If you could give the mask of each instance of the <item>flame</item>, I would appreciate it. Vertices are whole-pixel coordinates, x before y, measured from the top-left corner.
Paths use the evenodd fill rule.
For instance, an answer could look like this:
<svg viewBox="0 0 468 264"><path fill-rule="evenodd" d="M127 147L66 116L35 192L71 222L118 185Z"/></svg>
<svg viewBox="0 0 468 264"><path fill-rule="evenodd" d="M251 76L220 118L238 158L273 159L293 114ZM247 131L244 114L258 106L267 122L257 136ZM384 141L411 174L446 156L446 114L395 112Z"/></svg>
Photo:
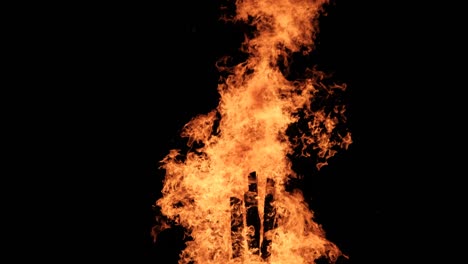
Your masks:
<svg viewBox="0 0 468 264"><path fill-rule="evenodd" d="M218 64L219 70L227 73L218 86L220 101L217 108L206 114L198 115L184 126L180 137L187 139L188 150L173 149L160 163L166 174L161 198L155 202L163 215L173 223L184 227L190 237L180 255L179 263L217 263L270 263L274 264L295 263L313 263L321 257L326 257L333 262L344 255L336 245L326 239L324 229L314 221L314 215L299 190L289 191L285 189L289 179L297 176L292 167L292 157L302 156L315 158L317 170L327 164L327 160L340 149L346 149L352 142L351 136L341 124L345 123L345 108L336 97L346 89L346 85L324 84L327 77L323 72L309 68L303 79L289 80L286 73L292 53L307 54L313 50L315 36L317 32L317 20L327 0L236 0L236 15L222 19L251 24L255 29L251 35L247 34L241 48L249 56L244 62L233 66ZM158 231L168 227L164 220Z"/></svg>

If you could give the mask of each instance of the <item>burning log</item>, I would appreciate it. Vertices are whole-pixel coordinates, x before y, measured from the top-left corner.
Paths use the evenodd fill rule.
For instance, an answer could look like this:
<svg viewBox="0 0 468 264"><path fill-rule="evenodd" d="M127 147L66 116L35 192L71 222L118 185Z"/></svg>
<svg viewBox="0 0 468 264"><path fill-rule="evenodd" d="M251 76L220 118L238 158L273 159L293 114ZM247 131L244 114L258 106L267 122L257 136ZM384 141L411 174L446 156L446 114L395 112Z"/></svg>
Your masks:
<svg viewBox="0 0 468 264"><path fill-rule="evenodd" d="M243 218L244 214L243 213L242 200L236 197L230 197L231 215L231 229L232 257L235 258L240 257L242 252L243 246L242 247L243 242L243 238L242 233L244 223Z"/></svg>
<svg viewBox="0 0 468 264"><path fill-rule="evenodd" d="M263 259L268 258L271 254L269 250L271 243L271 233L270 231L276 228L276 210L273 204L274 198L274 188L275 183L273 179L267 177L266 187L266 191L264 203L264 208L263 231L263 238L261 246L261 255Z"/></svg>
<svg viewBox="0 0 468 264"><path fill-rule="evenodd" d="M260 236L260 219L258 209L258 203L257 196L258 198L257 181L256 172L251 172L248 177L249 187L248 185L248 190L244 195L244 201L246 210L247 242L249 250L254 254L259 254Z"/></svg>

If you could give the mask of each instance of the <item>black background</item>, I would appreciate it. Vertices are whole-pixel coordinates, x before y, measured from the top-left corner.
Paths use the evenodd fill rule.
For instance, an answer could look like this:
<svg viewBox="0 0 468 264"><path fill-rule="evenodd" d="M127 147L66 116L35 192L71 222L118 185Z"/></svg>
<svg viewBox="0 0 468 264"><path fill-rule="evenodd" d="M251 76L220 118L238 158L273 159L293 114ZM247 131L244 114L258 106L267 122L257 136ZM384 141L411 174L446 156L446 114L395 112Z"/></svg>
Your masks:
<svg viewBox="0 0 468 264"><path fill-rule="evenodd" d="M59 128L45 134L59 140L54 166L68 180L61 180L60 199L55 196L50 200L66 200L65 211L53 225L64 226L62 241L70 259L85 258L112 264L114 260L130 263L177 263L177 256L183 246L181 229L165 231L155 245L149 233L154 222L153 204L160 195L164 175L158 168L158 162L173 148L180 147L179 131L192 118L216 108L218 102L216 60L223 55L236 55L245 29L219 21L221 1L179 1L171 3L120 3L68 6L40 19L46 23L29 23L26 27L32 34L26 40L36 44L32 50L25 44L25 51L32 59L31 68L42 68L44 59L52 66L36 76L43 87L59 87L55 92L46 88L46 114L54 117L50 122ZM384 1L352 1L336 0L326 7L327 16L321 16L316 51L305 62L315 64L334 75L337 81L348 84L346 99L349 119L348 124L354 142L349 149L336 155L319 174L305 178L300 186L316 217L316 221L323 226L328 238L350 257L345 263L419 263L436 255L455 256L447 251L448 238L453 204L460 191L446 183L462 173L454 169L458 155L454 153L453 146L462 143L461 130L452 129L461 120L453 118L460 110L454 92L460 87L454 80L459 68L447 60L459 60L460 54L452 54L451 21L444 11L433 5L413 5Z"/></svg>

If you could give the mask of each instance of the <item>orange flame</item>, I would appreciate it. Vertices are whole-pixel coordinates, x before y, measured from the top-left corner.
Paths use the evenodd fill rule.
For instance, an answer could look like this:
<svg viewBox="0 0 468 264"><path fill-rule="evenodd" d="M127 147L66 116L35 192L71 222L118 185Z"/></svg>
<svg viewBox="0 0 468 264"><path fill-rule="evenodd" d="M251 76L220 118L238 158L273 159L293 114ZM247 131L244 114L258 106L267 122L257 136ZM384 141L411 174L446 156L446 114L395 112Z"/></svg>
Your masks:
<svg viewBox="0 0 468 264"><path fill-rule="evenodd" d="M334 263L342 254L336 245L326 239L323 229L313 220L314 216L300 191L287 191L285 186L290 177L296 177L290 157L296 155L317 158L316 166L318 170L341 148L346 149L352 142L349 132L341 133L340 124L345 123L345 107L337 103L330 105L333 95L346 89L346 85L324 85L326 75L317 70L309 69L305 78L291 81L286 78L284 72L289 66L288 59L294 53L300 52L309 53L313 48L313 41L317 32L317 18L327 0L236 0L236 16L225 19L252 24L256 29L251 36L247 36L241 48L248 56L247 60L233 67L219 66L219 70L229 72L218 86L220 101L218 107L209 113L197 116L185 125L181 136L188 140L189 151L172 150L161 162L166 174L161 198L155 203L166 217L175 223L184 227L191 238L180 256L179 263L217 263L270 263L274 264L295 263L313 263L321 257L327 257Z"/></svg>

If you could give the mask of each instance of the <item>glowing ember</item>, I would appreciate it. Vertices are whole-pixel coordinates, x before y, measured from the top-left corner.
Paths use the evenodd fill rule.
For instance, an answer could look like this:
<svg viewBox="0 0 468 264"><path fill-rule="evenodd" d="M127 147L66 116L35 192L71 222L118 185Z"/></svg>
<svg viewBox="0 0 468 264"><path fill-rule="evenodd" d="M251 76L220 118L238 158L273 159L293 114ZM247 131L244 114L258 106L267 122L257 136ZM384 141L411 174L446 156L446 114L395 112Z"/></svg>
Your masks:
<svg viewBox="0 0 468 264"><path fill-rule="evenodd" d="M225 66L219 69L229 73L219 86L220 101L218 107L209 113L195 117L184 126L181 136L188 139L189 151L173 150L161 161L166 174L161 198L156 203L165 217L177 225L183 226L191 238L181 254L179 263L247 263L297 264L312 263L323 256L334 262L342 254L336 245L326 239L325 234L320 225L314 222L314 215L305 201L300 191L287 191L286 186L289 179L296 176L289 157L299 156L316 157L316 166L319 170L339 149L346 148L352 143L350 133L343 130L340 124L345 123L345 108L332 99L345 89L345 85L327 85L323 83L325 76L317 70L306 71L307 76L299 80L288 80L284 73L288 66L288 58L295 53L307 53L312 50L314 37L317 32L316 20L327 0L236 0L236 15L230 19L251 24L257 29L250 37L246 37L242 51L249 55L247 60L232 67ZM162 220L155 228L155 234L170 226Z"/></svg>

